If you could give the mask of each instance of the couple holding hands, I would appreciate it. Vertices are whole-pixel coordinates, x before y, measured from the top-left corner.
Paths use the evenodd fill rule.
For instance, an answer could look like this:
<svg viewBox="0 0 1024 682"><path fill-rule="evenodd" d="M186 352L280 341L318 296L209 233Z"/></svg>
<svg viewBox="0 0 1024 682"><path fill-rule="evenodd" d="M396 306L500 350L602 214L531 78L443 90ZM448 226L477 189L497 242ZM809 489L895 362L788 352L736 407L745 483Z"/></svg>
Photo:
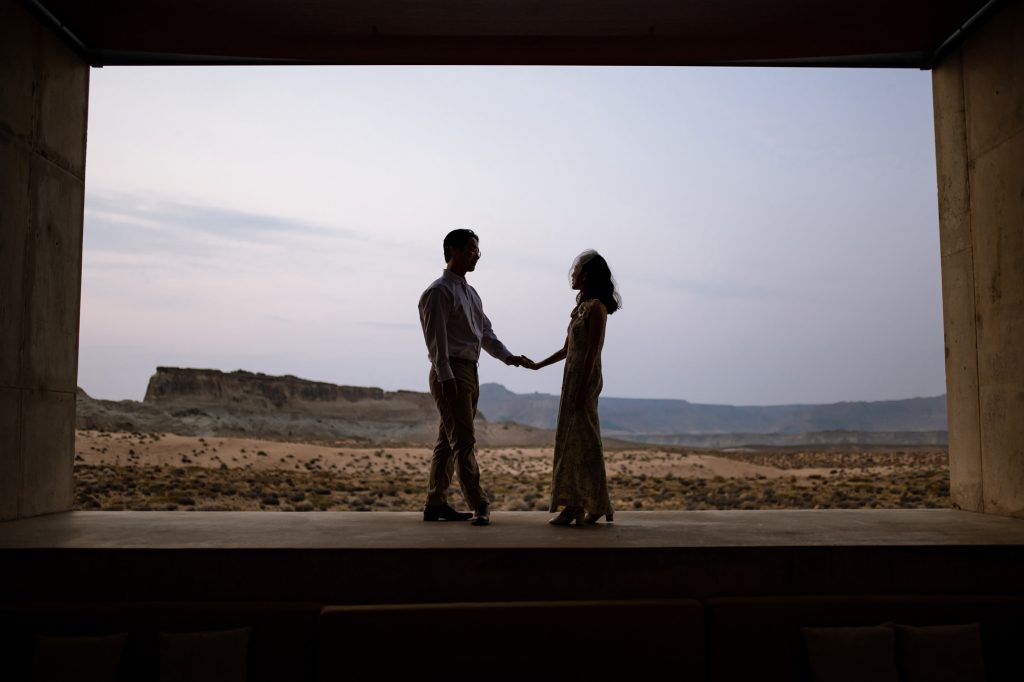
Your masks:
<svg viewBox="0 0 1024 682"><path fill-rule="evenodd" d="M419 302L419 314L431 364L429 387L440 414L440 427L430 466L427 495L423 516L425 521L472 520L473 525L489 525L490 498L480 484L480 474L475 455L474 421L479 394L477 363L481 348L507 364L537 370L563 360L565 364L556 431L550 511L561 512L549 521L556 525L596 523L603 515L609 523L614 517L608 492L598 414L598 397L602 387L601 354L607 317L622 305L606 260L594 250L586 251L575 259L570 275L572 289L579 291L563 347L539 363L513 354L495 336L476 290L466 282L466 274L473 271L480 258L479 237L470 229L450 231L443 243L446 270L423 293ZM455 511L447 502L447 492L457 466L461 490L473 513Z"/></svg>

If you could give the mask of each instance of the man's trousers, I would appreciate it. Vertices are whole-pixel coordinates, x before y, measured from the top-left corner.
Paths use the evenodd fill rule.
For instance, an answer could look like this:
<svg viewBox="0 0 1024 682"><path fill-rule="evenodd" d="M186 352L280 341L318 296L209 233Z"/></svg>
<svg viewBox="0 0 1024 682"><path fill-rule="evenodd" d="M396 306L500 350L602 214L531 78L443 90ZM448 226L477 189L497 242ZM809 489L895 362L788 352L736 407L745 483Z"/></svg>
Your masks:
<svg viewBox="0 0 1024 682"><path fill-rule="evenodd" d="M476 509L482 502L489 502L488 493L480 487L480 475L476 457L474 423L479 395L479 381L476 362L458 358L449 358L457 386L457 396L451 404L445 399L435 370L431 368L429 376L430 391L441 417L438 436L433 452L429 474L427 504L438 505L447 503L447 490L451 484L456 467L462 493L471 509Z"/></svg>

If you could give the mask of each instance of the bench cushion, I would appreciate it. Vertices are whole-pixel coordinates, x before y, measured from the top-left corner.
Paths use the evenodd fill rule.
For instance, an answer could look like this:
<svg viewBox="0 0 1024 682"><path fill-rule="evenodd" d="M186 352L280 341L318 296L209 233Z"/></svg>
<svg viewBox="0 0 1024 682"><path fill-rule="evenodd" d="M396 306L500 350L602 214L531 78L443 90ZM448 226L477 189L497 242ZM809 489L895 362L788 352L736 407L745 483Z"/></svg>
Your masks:
<svg viewBox="0 0 1024 682"><path fill-rule="evenodd" d="M665 670L675 671L674 680L703 680L703 608L698 601L673 599L630 601L503 602L353 606L326 606L320 618L320 680L380 679L435 679L450 673L462 679L502 680L507 679L647 679Z"/></svg>
<svg viewBox="0 0 1024 682"><path fill-rule="evenodd" d="M240 602L191 603L146 602L130 603L105 602L91 603L0 604L0 655L15 673L10 679L30 679L33 645L37 637L93 637L127 633L118 679L144 682L159 679L159 633L192 633L251 628L246 665L247 679L254 682L315 679L317 624L322 604L314 603Z"/></svg>
<svg viewBox="0 0 1024 682"><path fill-rule="evenodd" d="M1024 638L1024 598L1012 596L972 595L918 595L912 596L865 595L861 596L795 596L712 598L707 600L708 665L713 682L749 682L752 678L765 682L798 682L812 679L801 631L801 627L855 627L874 626L886 622L915 626L925 626L981 623L985 671L990 682L1024 679L1024 657L1017 653Z"/></svg>

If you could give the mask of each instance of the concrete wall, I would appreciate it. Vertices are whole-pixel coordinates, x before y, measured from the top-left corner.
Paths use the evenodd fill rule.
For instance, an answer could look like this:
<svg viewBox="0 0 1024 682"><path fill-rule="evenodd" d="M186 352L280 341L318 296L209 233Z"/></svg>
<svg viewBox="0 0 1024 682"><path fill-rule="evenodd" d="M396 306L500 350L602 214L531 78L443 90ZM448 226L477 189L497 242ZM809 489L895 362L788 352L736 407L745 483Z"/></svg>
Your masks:
<svg viewBox="0 0 1024 682"><path fill-rule="evenodd" d="M77 369L85 163L89 67L13 0L0 0L0 245L0 521L70 509L71 503Z"/></svg>
<svg viewBox="0 0 1024 682"><path fill-rule="evenodd" d="M1024 517L1024 1L1005 2L933 71L949 422L949 435L952 499L962 509Z"/></svg>

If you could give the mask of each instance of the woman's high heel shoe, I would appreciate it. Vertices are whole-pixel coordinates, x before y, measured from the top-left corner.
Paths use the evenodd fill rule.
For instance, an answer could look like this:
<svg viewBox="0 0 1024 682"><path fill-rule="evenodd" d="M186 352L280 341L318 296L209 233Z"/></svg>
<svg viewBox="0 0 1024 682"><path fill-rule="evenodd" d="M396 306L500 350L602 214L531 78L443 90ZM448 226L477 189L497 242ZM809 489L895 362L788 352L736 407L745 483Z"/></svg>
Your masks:
<svg viewBox="0 0 1024 682"><path fill-rule="evenodd" d="M585 518L585 514L583 508L579 507L573 507L567 506L556 516L550 519L549 523L553 525L561 525L566 526L570 525L575 521L577 525L583 525Z"/></svg>
<svg viewBox="0 0 1024 682"><path fill-rule="evenodd" d="M602 516L606 516L606 523L613 523L613 512L609 512L604 514L593 514L588 512L585 517L585 523L590 524L596 524Z"/></svg>

